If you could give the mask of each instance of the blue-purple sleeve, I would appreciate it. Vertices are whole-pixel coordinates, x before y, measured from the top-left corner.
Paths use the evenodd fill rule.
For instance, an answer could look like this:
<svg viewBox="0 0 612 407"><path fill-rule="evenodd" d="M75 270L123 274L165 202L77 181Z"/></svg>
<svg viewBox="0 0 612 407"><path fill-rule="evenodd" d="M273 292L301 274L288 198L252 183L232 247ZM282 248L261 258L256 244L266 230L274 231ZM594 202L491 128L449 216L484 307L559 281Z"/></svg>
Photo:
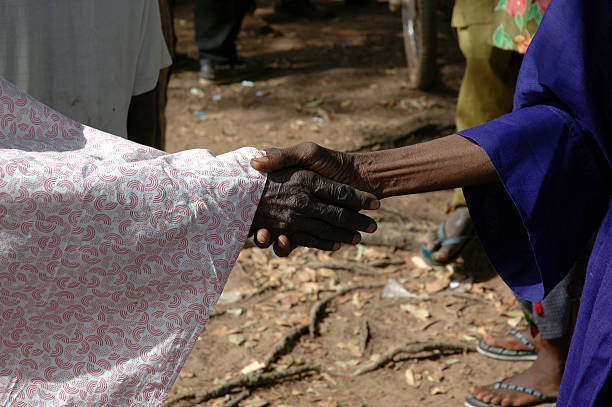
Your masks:
<svg viewBox="0 0 612 407"><path fill-rule="evenodd" d="M526 299L538 301L564 277L605 213L605 185L607 181L601 169L601 158L588 137L585 137L572 118L565 111L549 106L539 105L521 109L482 126L463 131L459 134L476 142L485 150L496 169L501 183L464 189L471 215L481 241L491 261L498 272L517 294Z"/></svg>
<svg viewBox="0 0 612 407"><path fill-rule="evenodd" d="M518 295L529 300L539 300L563 278L602 220L608 205L610 194L610 176L612 101L612 41L612 4L604 0L581 1L571 0L553 0L524 60L517 85L514 111L491 122L459 133L477 143L486 151L498 174L500 184L466 188L465 195L477 232L490 259L497 271Z"/></svg>

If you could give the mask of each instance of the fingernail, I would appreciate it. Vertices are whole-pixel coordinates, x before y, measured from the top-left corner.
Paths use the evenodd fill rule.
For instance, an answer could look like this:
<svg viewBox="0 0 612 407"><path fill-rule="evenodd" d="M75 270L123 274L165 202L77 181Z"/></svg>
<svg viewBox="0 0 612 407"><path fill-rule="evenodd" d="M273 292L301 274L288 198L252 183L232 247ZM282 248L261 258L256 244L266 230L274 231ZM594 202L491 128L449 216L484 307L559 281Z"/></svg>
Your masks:
<svg viewBox="0 0 612 407"><path fill-rule="evenodd" d="M340 249L341 245L341 244L337 242L333 244L332 251L336 251Z"/></svg>
<svg viewBox="0 0 612 407"><path fill-rule="evenodd" d="M355 234L353 240L352 239L352 244L354 245L358 244L361 240L361 235L359 234Z"/></svg>
<svg viewBox="0 0 612 407"><path fill-rule="evenodd" d="M380 207L380 201L378 200L373 199L368 202L368 209L373 210L379 209Z"/></svg>
<svg viewBox="0 0 612 407"><path fill-rule="evenodd" d="M263 157L260 157L252 159L252 161L253 161L264 164L268 162L269 161L269 157L265 156L261 156Z"/></svg>
<svg viewBox="0 0 612 407"><path fill-rule="evenodd" d="M375 223L371 223L368 227L366 231L369 233L372 233L376 231L377 229L377 224Z"/></svg>

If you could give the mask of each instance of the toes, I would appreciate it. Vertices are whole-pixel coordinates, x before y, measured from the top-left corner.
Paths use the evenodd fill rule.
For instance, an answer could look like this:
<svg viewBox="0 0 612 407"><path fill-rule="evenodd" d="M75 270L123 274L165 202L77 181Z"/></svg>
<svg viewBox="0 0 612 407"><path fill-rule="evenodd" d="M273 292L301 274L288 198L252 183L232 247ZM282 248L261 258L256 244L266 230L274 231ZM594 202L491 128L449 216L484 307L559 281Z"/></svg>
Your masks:
<svg viewBox="0 0 612 407"><path fill-rule="evenodd" d="M488 403L492 404L496 404L499 405L504 398L499 394L493 394L491 398L489 399Z"/></svg>
<svg viewBox="0 0 612 407"><path fill-rule="evenodd" d="M441 241L437 234L437 232L432 231L427 235L426 239L425 246L428 251L433 252L439 249L441 245Z"/></svg>
<svg viewBox="0 0 612 407"><path fill-rule="evenodd" d="M438 250L433 253L432 254L432 259L438 262L444 263L445 262L455 254L459 248L458 246L444 246Z"/></svg>
<svg viewBox="0 0 612 407"><path fill-rule="evenodd" d="M482 401L486 403L490 403L494 396L495 395L489 392L484 392L486 393L482 393L478 398Z"/></svg>
<svg viewBox="0 0 612 407"><path fill-rule="evenodd" d="M470 392L475 396L478 398L488 390L484 387L481 387L473 385L470 388Z"/></svg>

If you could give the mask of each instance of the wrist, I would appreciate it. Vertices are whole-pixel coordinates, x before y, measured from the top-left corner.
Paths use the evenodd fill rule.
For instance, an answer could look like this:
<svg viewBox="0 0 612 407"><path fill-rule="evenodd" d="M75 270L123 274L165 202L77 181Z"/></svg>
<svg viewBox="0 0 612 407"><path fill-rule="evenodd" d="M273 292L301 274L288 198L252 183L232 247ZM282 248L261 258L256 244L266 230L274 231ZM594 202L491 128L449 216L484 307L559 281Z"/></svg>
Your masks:
<svg viewBox="0 0 612 407"><path fill-rule="evenodd" d="M368 191L374 194L380 199L392 196L432 191L492 182L497 180L496 172L484 150L477 145L459 135L452 135L439 139L405 147L368 153L358 153L355 158L355 166Z"/></svg>

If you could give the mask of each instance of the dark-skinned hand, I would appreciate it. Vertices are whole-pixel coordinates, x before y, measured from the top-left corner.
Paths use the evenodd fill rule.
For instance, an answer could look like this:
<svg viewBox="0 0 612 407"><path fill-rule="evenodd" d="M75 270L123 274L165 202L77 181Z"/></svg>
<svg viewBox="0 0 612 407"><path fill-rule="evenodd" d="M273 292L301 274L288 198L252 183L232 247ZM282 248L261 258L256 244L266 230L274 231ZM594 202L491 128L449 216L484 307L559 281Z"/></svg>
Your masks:
<svg viewBox="0 0 612 407"><path fill-rule="evenodd" d="M250 231L257 234L255 241L259 247L268 247L276 236L280 236L274 244L275 253L280 256L286 256L297 246L313 247L324 250L337 250L341 243L357 244L361 239L360 231L373 233L377 227L375 221L357 212L362 209L375 209L379 207L379 201L373 195L339 183L331 181L313 172L294 168L290 168L270 173Z"/></svg>
<svg viewBox="0 0 612 407"><path fill-rule="evenodd" d="M261 157L251 160L251 167L263 173L268 173L285 168L298 167L307 169L317 173L328 179L351 186L360 190L380 196L379 186L373 184L367 172L362 171L367 165L370 160L368 154L356 153L347 153L328 149L311 142L306 142L290 147L281 149L275 148L266 149L266 156Z"/></svg>
<svg viewBox="0 0 612 407"><path fill-rule="evenodd" d="M327 149L316 144L308 142L282 149L272 148L266 150L266 156L251 160L251 167L265 174L285 168L303 167L313 171L325 177L342 183L351 185L364 191L371 192L375 190L358 171L360 158L357 154L345 153ZM296 246L290 237L285 234L274 234L269 230L263 228L256 231L254 241L260 247L269 247L274 240L274 251L286 257Z"/></svg>

